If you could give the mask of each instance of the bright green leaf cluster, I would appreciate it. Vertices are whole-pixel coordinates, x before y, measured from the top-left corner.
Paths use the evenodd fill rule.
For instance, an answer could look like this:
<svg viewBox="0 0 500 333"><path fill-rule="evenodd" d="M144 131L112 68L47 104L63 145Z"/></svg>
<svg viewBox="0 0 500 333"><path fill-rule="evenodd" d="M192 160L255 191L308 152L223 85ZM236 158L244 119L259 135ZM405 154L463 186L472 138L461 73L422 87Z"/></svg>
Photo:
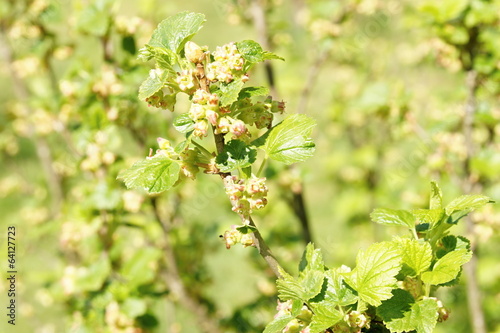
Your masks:
<svg viewBox="0 0 500 333"><path fill-rule="evenodd" d="M453 285L457 280L463 265L469 261L472 255L468 240L464 237L450 235L448 231L458 221L449 217L458 212L466 214L492 201L487 197L479 195L462 196L444 207L441 191L436 183L432 182L429 209L405 210L377 209L370 215L374 222L390 226L399 226L411 230L409 238L395 238L391 241L376 243L359 252L356 259L356 267L325 268L320 252L311 243L307 246L300 264L298 277L293 277L282 270L282 278L277 281L279 297L282 301L299 302L308 308L313 314L307 321L294 312L281 313L266 329L268 333L286 332L288 325L299 323L304 331L318 333L327 330L351 332L369 331L371 322L382 323L392 332L404 332L431 333L438 321L447 319L447 310L439 300L430 296L430 292L441 286Z"/></svg>

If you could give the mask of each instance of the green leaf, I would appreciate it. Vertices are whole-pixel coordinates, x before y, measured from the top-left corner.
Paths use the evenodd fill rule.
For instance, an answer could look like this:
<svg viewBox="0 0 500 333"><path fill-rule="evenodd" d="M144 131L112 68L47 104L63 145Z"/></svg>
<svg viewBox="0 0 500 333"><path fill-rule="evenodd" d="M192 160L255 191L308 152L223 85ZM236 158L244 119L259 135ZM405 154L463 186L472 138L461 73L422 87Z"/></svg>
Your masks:
<svg viewBox="0 0 500 333"><path fill-rule="evenodd" d="M237 140L231 140L225 145L224 149L216 158L217 167L220 171L225 172L230 172L233 170L240 168L245 168L252 165L253 162L255 162L257 156L257 152L255 148L251 146L247 146L243 141Z"/></svg>
<svg viewBox="0 0 500 333"><path fill-rule="evenodd" d="M88 291L96 291L102 288L103 283L105 282L109 275L111 271L111 266L108 256L103 255L88 267L83 267L77 270L74 285L75 283L75 290L79 292Z"/></svg>
<svg viewBox="0 0 500 333"><path fill-rule="evenodd" d="M282 331L286 326L294 317L290 315L284 315L286 316L281 316L273 319L265 328L264 332L262 333L281 333Z"/></svg>
<svg viewBox="0 0 500 333"><path fill-rule="evenodd" d="M315 249L313 244L309 243L306 247L299 265L299 272L302 272L311 270L324 271L324 264L322 254L320 249Z"/></svg>
<svg viewBox="0 0 500 333"><path fill-rule="evenodd" d="M313 128L316 124L314 119L302 114L295 114L289 116L282 122L272 128L265 137L265 142L262 147L270 158L286 164L290 164L302 161L312 156L315 150L315 146L310 137Z"/></svg>
<svg viewBox="0 0 500 333"><path fill-rule="evenodd" d="M137 250L131 258L125 261L120 271L121 274L132 287L150 282L154 280L156 273L154 267L156 267L155 263L161 256L162 252L158 249L151 247L144 247Z"/></svg>
<svg viewBox="0 0 500 333"><path fill-rule="evenodd" d="M414 215L408 211L404 210L398 210L381 208L377 208L369 215L374 222L385 225L389 225L404 226L410 228L414 228L415 226L416 220Z"/></svg>
<svg viewBox="0 0 500 333"><path fill-rule="evenodd" d="M438 259L450 252L460 249L470 250L470 241L466 238L462 236L447 235L440 240L438 244L438 248L436 252L436 256Z"/></svg>
<svg viewBox="0 0 500 333"><path fill-rule="evenodd" d="M242 78L238 78L227 84L222 84L220 85L219 100L221 106L226 106L231 104L237 100L240 92L241 91L244 84L244 82L240 79Z"/></svg>
<svg viewBox="0 0 500 333"><path fill-rule="evenodd" d="M149 193L159 193L169 189L173 186L178 179L180 168L179 164L175 162L163 155L156 155L156 156L138 161L130 168L121 172L117 178L124 181L127 188L143 188Z"/></svg>
<svg viewBox="0 0 500 333"><path fill-rule="evenodd" d="M432 258L432 250L430 244L427 242L420 242L416 240L410 239L400 239L399 242L401 244L402 254L402 262L407 265L418 275L423 272L428 270L431 264Z"/></svg>
<svg viewBox="0 0 500 333"><path fill-rule="evenodd" d="M146 300L141 298L127 298L121 307L121 309L125 315L126 314L129 318L135 318L142 315L147 312L147 307Z"/></svg>
<svg viewBox="0 0 500 333"><path fill-rule="evenodd" d="M269 93L269 89L266 87L258 86L260 87L246 87L244 88L239 92L238 99L249 98L255 96L267 96Z"/></svg>
<svg viewBox="0 0 500 333"><path fill-rule="evenodd" d="M237 230L243 234L247 234L252 233L258 230L257 229L257 228L253 226L249 225L244 225L236 228L236 230Z"/></svg>
<svg viewBox="0 0 500 333"><path fill-rule="evenodd" d="M414 331L415 329L417 333L432 333L437 321L438 315L438 307L436 301L432 299L423 299L412 306L410 311L406 312L403 318L398 318L386 323L387 328L392 332L397 333Z"/></svg>
<svg viewBox="0 0 500 333"><path fill-rule="evenodd" d="M382 242L371 245L366 251L360 250L356 259L357 266L352 272L343 274L347 284L357 291L360 299L371 305L376 306L380 305L383 300L388 299L392 296L391 291L395 286L397 281L395 277L398 273L401 267L401 255L396 243L390 242Z"/></svg>
<svg viewBox="0 0 500 333"><path fill-rule="evenodd" d="M320 333L339 322L343 317L342 313L335 308L335 304L321 303L321 306L314 307L314 314L311 320L309 327L309 333Z"/></svg>
<svg viewBox="0 0 500 333"><path fill-rule="evenodd" d="M462 11L466 8L468 4L468 0L442 0L438 1L430 0L426 0L421 3L420 8L421 11L432 15L435 21L444 23L445 22L453 19L460 15Z"/></svg>
<svg viewBox="0 0 500 333"><path fill-rule="evenodd" d="M250 63L256 63L261 62L268 59L275 59L284 60L284 59L270 52L264 51L260 45L256 42L252 40L244 40L237 43L236 44L238 50L246 61Z"/></svg>
<svg viewBox="0 0 500 333"><path fill-rule="evenodd" d="M464 195L457 198L447 205L445 209L447 215L451 215L454 212L464 210L472 210L483 206L489 203L494 203L489 197L482 195Z"/></svg>
<svg viewBox="0 0 500 333"><path fill-rule="evenodd" d="M152 37L148 44L152 46L168 49L178 54L182 51L186 42L188 41L201 29L202 25L205 21L205 16L202 14L187 12L181 12L166 19L161 22L153 33Z"/></svg>
<svg viewBox="0 0 500 333"><path fill-rule="evenodd" d="M97 36L104 36L107 32L110 20L110 16L109 12L107 8L99 8L95 5L91 5L85 7L82 11L78 17L77 21L77 25L80 30L89 34Z"/></svg>
<svg viewBox="0 0 500 333"><path fill-rule="evenodd" d="M321 292L325 277L323 272L310 270L306 272L300 279L300 283L302 287L302 294L300 295L300 299L306 302L318 295Z"/></svg>
<svg viewBox="0 0 500 333"><path fill-rule="evenodd" d="M163 71L159 69L155 69L150 71L149 75L145 81L141 85L139 89L139 93L138 97L140 100L144 100L156 93L164 87L167 81L167 72Z"/></svg>
<svg viewBox="0 0 500 333"><path fill-rule="evenodd" d="M190 118L188 113L184 113L176 117L173 123L175 129L181 133L186 133L194 130L194 121Z"/></svg>
<svg viewBox="0 0 500 333"><path fill-rule="evenodd" d="M412 295L408 291L401 289L395 289L391 291L393 296L389 299L383 301L379 307L377 307L377 315L381 317L384 322L388 322L398 318L404 318L404 313L410 310L412 305L415 301Z"/></svg>
<svg viewBox="0 0 500 333"><path fill-rule="evenodd" d="M280 268L280 274L283 276L277 280L277 284L278 296L282 301L289 300L303 299L303 289L300 283L290 275Z"/></svg>
<svg viewBox="0 0 500 333"><path fill-rule="evenodd" d="M170 50L165 48L152 46L147 44L145 48L147 51L147 57L143 57L145 61L151 59L149 58L154 58L156 62L157 67L167 72L170 77L176 77L177 74L174 68L178 61L178 57L176 53Z"/></svg>
<svg viewBox="0 0 500 333"><path fill-rule="evenodd" d="M137 50L134 36L124 36L122 39L122 44L121 42L122 48L122 49L132 55L134 55L135 54Z"/></svg>
<svg viewBox="0 0 500 333"><path fill-rule="evenodd" d="M418 224L427 223L431 226L435 225L443 218L444 214L444 209L413 209L415 210L411 210L411 212L415 217L417 221Z"/></svg>
<svg viewBox="0 0 500 333"><path fill-rule="evenodd" d="M472 256L472 252L465 249L460 249L448 253L438 260L433 267L432 271L424 272L421 277L422 281L428 284L437 285L445 283L450 281L456 278L461 269L461 266L469 261Z"/></svg>
<svg viewBox="0 0 500 333"><path fill-rule="evenodd" d="M346 273L346 271L339 268L340 269L328 270L325 274L327 281L327 288L324 299L329 302L333 303L340 306L346 306L354 303L359 299L354 293L353 289L347 286L341 273Z"/></svg>
<svg viewBox="0 0 500 333"><path fill-rule="evenodd" d="M431 182L431 191L429 209L441 209L442 207L442 194L441 190L437 184L436 182Z"/></svg>

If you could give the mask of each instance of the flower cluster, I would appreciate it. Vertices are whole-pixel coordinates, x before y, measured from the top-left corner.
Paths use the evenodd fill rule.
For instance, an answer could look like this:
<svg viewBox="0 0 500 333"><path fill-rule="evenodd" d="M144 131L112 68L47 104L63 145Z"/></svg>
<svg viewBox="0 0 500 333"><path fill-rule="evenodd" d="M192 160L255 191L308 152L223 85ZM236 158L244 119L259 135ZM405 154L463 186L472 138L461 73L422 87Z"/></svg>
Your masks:
<svg viewBox="0 0 500 333"><path fill-rule="evenodd" d="M213 55L214 61L208 64L206 76L210 81L218 81L226 83L232 82L235 76L243 75L242 71L243 69L244 60L234 43L230 43L217 48Z"/></svg>
<svg viewBox="0 0 500 333"><path fill-rule="evenodd" d="M163 91L159 89L159 91L144 100L148 103L148 106L152 106L157 108L168 109L173 112L174 111L175 99L176 99L174 94L170 94L164 95Z"/></svg>
<svg viewBox="0 0 500 333"><path fill-rule="evenodd" d="M194 75L192 69L186 69L188 70L184 70L177 76L176 81L182 91L189 91L193 88L195 87Z"/></svg>
<svg viewBox="0 0 500 333"><path fill-rule="evenodd" d="M308 307L304 305L301 310L301 311L297 317L291 320L285 327L282 331L284 333L309 333L310 331L309 325L311 321L313 313ZM278 318L284 316L288 316L291 314L292 306L292 300L287 300L289 301L283 302L278 301L277 309L278 311L274 318Z"/></svg>
<svg viewBox="0 0 500 333"><path fill-rule="evenodd" d="M223 235L221 236L224 240L226 244L226 248L228 249L232 246L238 243L242 244L245 247L251 246L255 246L255 244L252 235L249 233L245 234L238 230L236 225L232 225L230 230L225 231Z"/></svg>
<svg viewBox="0 0 500 333"><path fill-rule="evenodd" d="M273 120L273 113L283 113L285 109L285 102L274 101L269 97L263 102L252 103L250 99L246 98L241 100L237 102L237 108L238 112L237 117L245 123L249 125L255 125L259 129L266 128L270 127Z"/></svg>
<svg viewBox="0 0 500 333"><path fill-rule="evenodd" d="M175 160L180 160L179 164L180 164L182 174L188 178L195 179L196 175L199 171L199 165L208 167L210 162L207 158L202 158L203 155L200 152L198 148L187 148L177 153L171 145L169 141L160 137L156 139L160 148L156 152L155 156L160 154L164 155L169 158Z"/></svg>
<svg viewBox="0 0 500 333"><path fill-rule="evenodd" d="M233 175L234 176L227 176L224 181L226 193L229 197L233 206L231 210L245 217L250 215L255 210L263 208L267 203L266 197L268 190L265 184L266 178L260 178L254 177L247 179L238 179L238 177Z"/></svg>

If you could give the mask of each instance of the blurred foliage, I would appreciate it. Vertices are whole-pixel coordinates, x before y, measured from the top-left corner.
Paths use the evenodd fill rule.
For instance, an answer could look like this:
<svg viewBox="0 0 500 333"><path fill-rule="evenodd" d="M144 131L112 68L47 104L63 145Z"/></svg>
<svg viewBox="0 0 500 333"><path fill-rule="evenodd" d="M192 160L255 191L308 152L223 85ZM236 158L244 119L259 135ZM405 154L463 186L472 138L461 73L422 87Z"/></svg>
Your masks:
<svg viewBox="0 0 500 333"><path fill-rule="evenodd" d="M452 197L460 195L466 178L497 202L500 197L500 57L499 0L438 1L326 0L264 1L236 0L158 2L154 0L135 2L116 1L12 0L0 2L0 155L0 208L3 226L18 226L19 292L18 332L202 332L201 311L223 332L260 332L275 314L276 298L272 276L254 250L237 247L228 252L217 236L235 219L219 182L208 175L158 197L127 190L116 178L118 172L146 155L159 136L175 140L171 112L149 107L137 98L138 88L150 68L139 64L136 51L146 43L160 20L185 9L206 14L205 29L193 40L199 44L218 45L233 41L263 38L271 50L287 60L274 64L275 94L287 102L287 113L304 112L317 120L315 156L295 170L272 164L268 171L270 203L255 219L278 259L292 272L304 248L300 226L284 200L292 185L302 178L315 247L322 249L326 264L353 264L356 250L386 237L387 233L369 222L369 213L376 207L425 207L429 199L422 196L432 178ZM500 333L500 269L498 265L500 210L492 204L473 215L474 225L468 232L479 258L478 273L488 331ZM444 291L440 298L452 312L449 321L435 332L470 331L464 286ZM473 88L477 106L472 125L475 155L468 156L463 124L470 88L466 79L471 70L478 74ZM268 85L262 67L251 74L253 85ZM179 94L176 108L186 111L186 103ZM258 22L261 11L267 25ZM0 284L0 294L5 295L5 284Z"/></svg>

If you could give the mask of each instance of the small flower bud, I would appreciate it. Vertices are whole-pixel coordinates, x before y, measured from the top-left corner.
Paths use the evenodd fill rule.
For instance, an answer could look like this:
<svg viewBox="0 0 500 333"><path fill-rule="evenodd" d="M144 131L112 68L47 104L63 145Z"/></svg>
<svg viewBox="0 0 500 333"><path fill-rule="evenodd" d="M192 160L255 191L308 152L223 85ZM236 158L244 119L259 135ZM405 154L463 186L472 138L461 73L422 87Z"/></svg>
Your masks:
<svg viewBox="0 0 500 333"><path fill-rule="evenodd" d="M201 47L196 44L196 43L189 41L185 44L185 55L188 60L193 63L198 64L196 63L201 63L204 59L205 58L205 54Z"/></svg>
<svg viewBox="0 0 500 333"><path fill-rule="evenodd" d="M170 142L166 139L159 137L157 139L158 144L160 149L165 149L165 150L170 148L171 147Z"/></svg>

